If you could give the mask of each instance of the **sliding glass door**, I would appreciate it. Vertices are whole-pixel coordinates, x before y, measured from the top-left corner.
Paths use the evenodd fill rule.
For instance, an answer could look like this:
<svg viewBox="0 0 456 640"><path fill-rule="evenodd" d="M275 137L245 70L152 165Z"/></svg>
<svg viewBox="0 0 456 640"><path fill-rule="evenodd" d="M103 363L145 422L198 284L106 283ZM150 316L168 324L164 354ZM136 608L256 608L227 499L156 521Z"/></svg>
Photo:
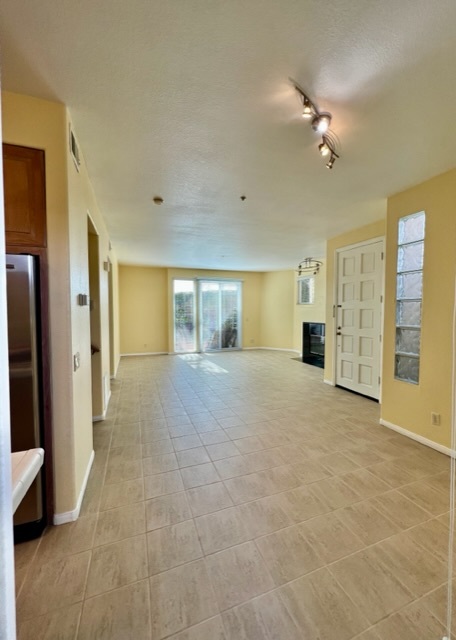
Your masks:
<svg viewBox="0 0 456 640"><path fill-rule="evenodd" d="M174 330L175 352L183 352L220 350L241 348L241 282L226 280L174 280Z"/></svg>

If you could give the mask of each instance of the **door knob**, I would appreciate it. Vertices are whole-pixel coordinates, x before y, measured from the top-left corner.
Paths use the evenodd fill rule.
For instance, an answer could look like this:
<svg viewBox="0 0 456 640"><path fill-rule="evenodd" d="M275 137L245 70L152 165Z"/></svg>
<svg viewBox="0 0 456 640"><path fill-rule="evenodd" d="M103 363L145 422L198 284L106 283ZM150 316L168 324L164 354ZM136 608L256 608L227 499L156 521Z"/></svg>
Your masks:
<svg viewBox="0 0 456 640"><path fill-rule="evenodd" d="M342 335L341 331L337 331L336 335Z"/></svg>

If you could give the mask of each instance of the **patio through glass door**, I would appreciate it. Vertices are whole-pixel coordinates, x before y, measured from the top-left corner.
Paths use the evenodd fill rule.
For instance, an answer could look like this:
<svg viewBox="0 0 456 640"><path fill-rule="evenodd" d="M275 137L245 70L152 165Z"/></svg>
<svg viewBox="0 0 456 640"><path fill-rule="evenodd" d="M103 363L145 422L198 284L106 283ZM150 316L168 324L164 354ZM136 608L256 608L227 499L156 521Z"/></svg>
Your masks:
<svg viewBox="0 0 456 640"><path fill-rule="evenodd" d="M174 280L173 286L174 302L174 352L188 352L236 349L241 347L241 282L232 280Z"/></svg>

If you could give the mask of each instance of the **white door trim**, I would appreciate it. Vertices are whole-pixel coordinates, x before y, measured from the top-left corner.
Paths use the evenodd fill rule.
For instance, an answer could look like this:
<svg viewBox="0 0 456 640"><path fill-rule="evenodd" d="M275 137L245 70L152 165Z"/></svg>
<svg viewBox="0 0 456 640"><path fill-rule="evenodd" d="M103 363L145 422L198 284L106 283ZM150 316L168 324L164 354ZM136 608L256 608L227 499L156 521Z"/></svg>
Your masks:
<svg viewBox="0 0 456 640"><path fill-rule="evenodd" d="M334 266L333 291L333 349L332 381L324 381L336 387L337 375L337 316L339 272L339 253L349 250L378 243L383 241L383 250L384 256L382 270L382 285L381 292L382 300L380 308L380 320L381 342L379 362L379 371L382 372L384 335L384 313L385 291L386 240L386 236L379 236L336 248L334 252L333 262ZM382 394L383 376L380 376L379 396L378 401L380 405L382 401Z"/></svg>

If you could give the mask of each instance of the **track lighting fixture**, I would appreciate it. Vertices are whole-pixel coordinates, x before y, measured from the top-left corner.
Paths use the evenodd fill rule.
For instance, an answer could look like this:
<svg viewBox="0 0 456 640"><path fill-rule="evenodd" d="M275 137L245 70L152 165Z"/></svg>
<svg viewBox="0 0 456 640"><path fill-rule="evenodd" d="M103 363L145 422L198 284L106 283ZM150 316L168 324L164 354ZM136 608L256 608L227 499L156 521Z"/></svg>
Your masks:
<svg viewBox="0 0 456 640"><path fill-rule="evenodd" d="M309 274L316 275L318 274L320 269L323 264L322 262L313 258L309 257L302 260L299 264L297 269L298 277L300 276Z"/></svg>
<svg viewBox="0 0 456 640"><path fill-rule="evenodd" d="M305 119L311 119L311 123L312 129L322 135L322 142L318 146L320 153L323 157L330 156L326 166L328 169L332 168L336 159L340 157L336 151L337 143L337 137L329 130L332 118L331 114L327 112L320 112L315 105L296 82L290 79L300 97L303 106L302 117Z"/></svg>

